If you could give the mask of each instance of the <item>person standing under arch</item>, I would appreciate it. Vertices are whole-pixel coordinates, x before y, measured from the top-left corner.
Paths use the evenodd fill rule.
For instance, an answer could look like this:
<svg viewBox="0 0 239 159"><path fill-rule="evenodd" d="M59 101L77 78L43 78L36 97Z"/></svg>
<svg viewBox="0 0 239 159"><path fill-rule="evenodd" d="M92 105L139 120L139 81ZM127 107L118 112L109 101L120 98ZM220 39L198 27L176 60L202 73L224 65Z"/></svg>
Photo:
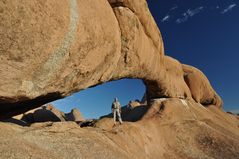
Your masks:
<svg viewBox="0 0 239 159"><path fill-rule="evenodd" d="M120 103L117 98L115 98L113 103L112 104L112 111L113 115L114 125L116 125L116 114L121 125L123 123L121 117L121 107Z"/></svg>

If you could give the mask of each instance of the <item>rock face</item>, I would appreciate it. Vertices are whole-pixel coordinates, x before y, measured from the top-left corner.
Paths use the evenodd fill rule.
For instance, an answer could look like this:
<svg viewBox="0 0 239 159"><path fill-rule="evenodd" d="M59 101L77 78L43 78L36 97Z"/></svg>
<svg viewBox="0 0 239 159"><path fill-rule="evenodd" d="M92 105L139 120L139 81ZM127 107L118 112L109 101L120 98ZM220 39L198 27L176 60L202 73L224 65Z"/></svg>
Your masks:
<svg viewBox="0 0 239 159"><path fill-rule="evenodd" d="M174 59L164 55L163 41L159 30L147 6L146 0L75 0L50 1L26 0L20 1L0 1L0 77L0 114L1 118L12 116L40 106L51 101L67 96L77 91L109 81L124 78L138 78L143 80L147 88L147 98L150 99L163 97L188 99L192 98L197 101L205 105L213 104L220 108L222 103L220 98L211 87L207 79L201 72L195 71L192 73L188 74L188 67L184 66ZM199 84L194 84L198 81L208 89L197 92ZM197 81L193 80L197 77Z"/></svg>
<svg viewBox="0 0 239 159"><path fill-rule="evenodd" d="M142 104L138 101L130 101L127 106L129 107L129 109L135 108L141 105Z"/></svg>
<svg viewBox="0 0 239 159"><path fill-rule="evenodd" d="M53 105L46 105L48 106L44 106L40 109L36 109L38 110L34 111L33 116L33 122L41 122L54 121L52 122L66 121L64 117L64 113L55 108Z"/></svg>
<svg viewBox="0 0 239 159"><path fill-rule="evenodd" d="M191 66L185 65L183 65L184 75L185 82L186 82L191 92L192 96L195 101L200 103L204 105L215 105L220 108L222 107L222 101L215 91L214 91L207 78L201 71Z"/></svg>
<svg viewBox="0 0 239 159"><path fill-rule="evenodd" d="M80 121L84 121L85 120L81 113L78 109L74 108L75 109L72 109L70 113L65 114L65 119L66 117L67 121L78 121L76 122Z"/></svg>
<svg viewBox="0 0 239 159"><path fill-rule="evenodd" d="M214 158L219 159L236 159L239 155L239 121L232 115L222 111L214 106L208 106L207 108L193 100L188 100L173 98L163 98L155 100L142 119L136 122L130 122L124 121L123 125L113 127L113 119L105 117L99 120L94 127L82 128L74 122L57 122L37 123L33 124L29 127L22 127L12 124L0 122L0 158L15 158L19 159L32 158L66 159L71 158L104 159L110 158L121 159L179 159L192 158L199 159L203 158L208 159Z"/></svg>

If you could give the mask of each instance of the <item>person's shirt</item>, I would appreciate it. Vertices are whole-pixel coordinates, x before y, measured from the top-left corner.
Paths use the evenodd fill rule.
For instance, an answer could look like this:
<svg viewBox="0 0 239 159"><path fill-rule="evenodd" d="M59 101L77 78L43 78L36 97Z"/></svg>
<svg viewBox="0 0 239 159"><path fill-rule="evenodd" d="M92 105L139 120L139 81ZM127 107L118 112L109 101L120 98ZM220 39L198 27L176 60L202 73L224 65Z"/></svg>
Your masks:
<svg viewBox="0 0 239 159"><path fill-rule="evenodd" d="M113 102L112 105L112 109L120 109L120 107L121 107L119 102L117 101L115 102Z"/></svg>

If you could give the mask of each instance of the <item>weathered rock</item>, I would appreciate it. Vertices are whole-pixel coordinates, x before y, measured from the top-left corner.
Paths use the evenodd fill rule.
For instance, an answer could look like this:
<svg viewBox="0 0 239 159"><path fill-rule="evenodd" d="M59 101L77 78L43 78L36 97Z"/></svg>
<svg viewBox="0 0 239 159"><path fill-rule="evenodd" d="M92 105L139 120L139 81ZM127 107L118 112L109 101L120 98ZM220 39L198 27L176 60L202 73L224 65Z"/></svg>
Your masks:
<svg viewBox="0 0 239 159"><path fill-rule="evenodd" d="M37 107L49 102L69 95L80 90L109 81L124 78L138 78L143 80L146 85L146 95L149 101L148 105L134 105L133 109L123 108L122 114L124 125L113 127L113 121L110 115L104 117L98 121L84 121L81 126L95 126L95 128L82 128L74 122L64 122L68 116L51 106L29 112L28 121L64 121L58 122L33 123L30 127L22 127L7 123L0 123L0 141L0 158L110 158L153 158L237 158L239 150L239 140L238 121L236 117L228 114L216 108L222 106L222 101L213 89L205 75L200 71L190 66L180 64L177 60L164 55L164 48L161 34L147 7L146 0L50 0L21 0L2 0L0 6L0 118L8 117ZM70 115L70 119L79 121L83 119L78 111L74 110ZM21 125L25 123L8 120ZM128 121L138 121L133 123Z"/></svg>
<svg viewBox="0 0 239 159"><path fill-rule="evenodd" d="M222 101L221 99L214 90L211 85L209 81L205 75L199 70L191 66L185 65L183 65L184 74L184 78L191 92L192 96L195 101L200 103L204 105L215 105L220 108L222 107Z"/></svg>
<svg viewBox="0 0 239 159"><path fill-rule="evenodd" d="M95 119L88 119L80 122L79 123L77 122L81 128L82 127L94 127L96 122L98 121Z"/></svg>
<svg viewBox="0 0 239 159"><path fill-rule="evenodd" d="M76 108L72 109L70 113L65 114L65 117L67 121L77 121L75 122L84 121L85 120L80 111Z"/></svg>
<svg viewBox="0 0 239 159"><path fill-rule="evenodd" d="M138 18L138 19L143 27L144 31L147 36L149 36L157 50L162 50L158 53L163 54L164 54L164 48L162 41L162 37L157 25L154 20L150 13L149 9L148 9L146 0L108 0L111 5L113 8L120 7L125 7L131 10ZM149 28L151 29L146 29Z"/></svg>
<svg viewBox="0 0 239 159"><path fill-rule="evenodd" d="M147 86L146 92L148 100L149 99L159 98L170 97L180 98L184 99L187 98L191 98L191 94L189 89L184 80L183 76L184 74L182 66L178 61L168 56L164 56L163 59L163 66L161 71L163 76L157 79L159 80L151 81L146 80L145 82ZM173 92L170 91L174 90L173 91Z"/></svg>
<svg viewBox="0 0 239 159"><path fill-rule="evenodd" d="M0 107L1 117L8 112L21 111L26 108L24 111L41 105L52 100L55 100L98 83L105 73L111 73L116 67L117 63L115 62L120 56L120 33L118 28L118 24L111 7L106 0L93 1L75 0L64 0L61 2L44 0L40 2L36 0L30 1L1 1L1 18L0 33L1 37L0 46L1 53L0 64L1 68L0 91L1 106ZM11 58L13 54L22 60L16 60L16 58Z"/></svg>
<svg viewBox="0 0 239 159"><path fill-rule="evenodd" d="M18 120L23 121L29 124L36 122L34 120L34 115L33 115L35 111L40 110L38 109L42 109L42 107L38 108L36 108L26 112L17 116L14 116L13 118Z"/></svg>
<svg viewBox="0 0 239 159"><path fill-rule="evenodd" d="M30 124L40 122L59 122L70 121L81 122L85 120L81 113L80 112L77 108L72 109L71 112L67 113L65 113L59 110L54 106L52 104L48 104L48 105L37 108L16 116L15 116L11 119L5 120L8 121L12 121L25 122L26 124Z"/></svg>
<svg viewBox="0 0 239 159"><path fill-rule="evenodd" d="M183 78L183 73L181 64L177 61L164 55L163 43L161 34L153 18L150 13L145 0L102 0L64 0L60 2L56 0L48 1L26 0L20 1L0 1L0 57L0 98L0 118L12 116L40 106L51 101L62 98L80 90L112 80L124 78L135 78L142 79L147 86L147 99L164 97L187 98L191 98L191 90L193 92L195 100L204 103L212 100L212 94L207 98L207 94L195 97L194 89L188 88ZM212 104L221 105L218 103L208 103Z"/></svg>
<svg viewBox="0 0 239 159"><path fill-rule="evenodd" d="M34 111L33 116L33 121L36 122L46 122L51 121L55 122L66 121L64 117L65 114L54 107L54 106L50 104L46 106L41 107L43 108L41 109L36 109L38 110Z"/></svg>
<svg viewBox="0 0 239 159"><path fill-rule="evenodd" d="M24 113L13 117L16 120L22 121L27 123L30 124L38 122L58 122L71 121L80 122L85 120L81 113L80 112L77 108L72 109L71 112L67 113L65 113L59 110L54 106L52 104L48 104L48 105L37 108Z"/></svg>
<svg viewBox="0 0 239 159"><path fill-rule="evenodd" d="M147 97L145 92L140 102L146 104L147 104Z"/></svg>
<svg viewBox="0 0 239 159"><path fill-rule="evenodd" d="M82 128L74 122L55 122L37 123L33 124L29 127L21 127L16 125L0 122L0 158L18 158L16 159L35 158L63 159L72 158L103 159L107 158L126 159L159 159L157 158L168 159L174 158L181 159L190 158L201 159L199 158L236 159L239 155L239 121L233 116L220 110L214 106L209 106L206 108L193 100L187 100L174 98L156 99L147 112L147 117L135 123L129 122L124 122L123 125L113 127L113 122L112 118L105 118L101 119L95 124L95 128L90 127Z"/></svg>
<svg viewBox="0 0 239 159"><path fill-rule="evenodd" d="M138 101L130 101L127 105L128 108L131 109L132 109L141 105L142 104Z"/></svg>

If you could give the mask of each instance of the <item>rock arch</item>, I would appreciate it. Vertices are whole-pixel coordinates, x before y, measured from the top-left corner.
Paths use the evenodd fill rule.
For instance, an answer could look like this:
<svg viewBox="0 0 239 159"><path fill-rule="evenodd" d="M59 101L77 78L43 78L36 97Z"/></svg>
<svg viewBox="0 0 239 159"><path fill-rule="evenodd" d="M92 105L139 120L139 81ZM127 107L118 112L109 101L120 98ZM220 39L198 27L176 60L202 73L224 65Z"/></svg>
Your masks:
<svg viewBox="0 0 239 159"><path fill-rule="evenodd" d="M1 1L1 26L0 33L1 37L0 46L0 77L0 116L5 117L17 114L40 105L69 95L73 93L108 81L126 78L138 78L143 80L147 88L147 96L149 99L154 98L166 97L171 98L191 98L206 105L213 104L221 107L222 103L220 98L213 89L205 76L200 72L189 66L185 66L173 58L164 55L163 41L159 30L148 8L146 0L99 0L95 1L91 0L65 0L61 1L55 0L49 1L45 0L39 1L35 0L29 1L25 0L23 1ZM196 87L193 83L195 78L199 78L201 87ZM196 92L200 89L200 93Z"/></svg>

